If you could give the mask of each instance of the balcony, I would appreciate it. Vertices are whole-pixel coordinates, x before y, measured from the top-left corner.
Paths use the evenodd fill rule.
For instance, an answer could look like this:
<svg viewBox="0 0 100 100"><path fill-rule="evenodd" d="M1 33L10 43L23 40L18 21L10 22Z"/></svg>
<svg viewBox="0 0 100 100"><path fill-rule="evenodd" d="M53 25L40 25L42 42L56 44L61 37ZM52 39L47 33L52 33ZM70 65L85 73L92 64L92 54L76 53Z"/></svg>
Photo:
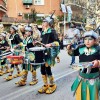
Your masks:
<svg viewBox="0 0 100 100"><path fill-rule="evenodd" d="M32 23L33 21L33 19L25 20L27 19L19 19L11 17L2 17L2 22L11 23Z"/></svg>
<svg viewBox="0 0 100 100"><path fill-rule="evenodd" d="M7 10L6 6L6 3L3 1L1 1L0 4L0 11L5 12L5 14Z"/></svg>

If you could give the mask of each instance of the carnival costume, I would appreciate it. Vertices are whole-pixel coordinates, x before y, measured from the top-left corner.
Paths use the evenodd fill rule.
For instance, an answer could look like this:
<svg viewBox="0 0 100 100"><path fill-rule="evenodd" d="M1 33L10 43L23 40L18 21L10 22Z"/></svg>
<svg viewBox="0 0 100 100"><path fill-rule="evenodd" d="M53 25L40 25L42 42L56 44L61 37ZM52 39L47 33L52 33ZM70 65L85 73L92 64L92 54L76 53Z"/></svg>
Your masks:
<svg viewBox="0 0 100 100"><path fill-rule="evenodd" d="M23 50L25 54L24 62L22 66L23 67L22 70L23 68L22 77L20 80L21 81L16 82L15 84L22 86L26 85L27 75L28 75L28 71L31 71L32 75L32 82L30 82L30 85L34 85L37 84L38 80L36 78L36 66L31 65L29 61L29 56L28 58L29 54L29 51L28 53L29 48L30 48L34 47L33 42L32 44L33 40L31 36L27 37L23 40L23 46L24 44ZM31 27L28 26L24 29L27 31L32 32L32 31Z"/></svg>
<svg viewBox="0 0 100 100"><path fill-rule="evenodd" d="M4 25L2 24L0 24L0 32L1 34L4 30Z"/></svg>
<svg viewBox="0 0 100 100"><path fill-rule="evenodd" d="M86 68L79 70L79 74L78 76L72 85L71 90L74 91L75 97L76 95L76 100L99 100L100 83L100 71L99 66L94 68L90 67L92 68L88 70L88 68ZM100 46L99 46L95 44L95 45L92 46L88 48L88 47L85 46L87 45L79 46L77 49L70 51L69 52L70 55L79 56L79 61L80 63L91 62L95 60L100 60ZM84 40L85 38L89 38L91 37L96 40L98 37L97 33L96 33L92 30L90 31L88 31L84 33Z"/></svg>
<svg viewBox="0 0 100 100"><path fill-rule="evenodd" d="M2 76L4 74L11 72L9 71L9 68L7 64L7 60L6 57L4 57L4 55L7 56L5 55L7 53L8 54L12 52L8 52L7 48L9 47L9 45L8 42L6 41L5 37L6 36L5 33L1 33L0 35L2 35L0 37L3 37L4 39L1 39L1 41L0 41L0 74ZM4 68L6 68L6 71L4 72ZM8 52L8 53L7 52Z"/></svg>
<svg viewBox="0 0 100 100"><path fill-rule="evenodd" d="M18 34L16 33L17 32L17 27L15 25L13 25L10 27L10 30L13 30L15 33L10 35L9 40L10 41L10 45L11 45L11 50L13 52L13 55L16 55L17 57L20 54L20 52L18 52L17 50L21 50L21 48L17 48L18 47L18 45L22 45L22 43L21 43L22 41ZM7 81L12 80L14 78L21 76L21 72L18 66L18 64L11 64L11 70L10 71L12 72L8 75L8 77L5 78ZM14 77L12 75L14 70L14 65L16 68L17 69L17 74ZM17 50L13 50L13 49L15 49L16 46ZM12 50L13 50L13 51Z"/></svg>
<svg viewBox="0 0 100 100"><path fill-rule="evenodd" d="M51 67L52 66L54 66L55 62L55 58L56 58L59 51L58 52L59 49L55 47L59 47L59 44L56 39L54 34L56 33L53 33L57 31L52 30L52 28L50 26L53 25L54 19L53 20L52 15L51 17L47 17L43 20L44 24L46 22L49 24L49 27L43 30L41 38L42 38L42 43L46 45L47 44L51 44L52 46L52 48L47 48L47 53L48 51L47 55L48 54L45 59L46 59L46 63L42 65L41 66L41 72L44 85L37 91L40 93L45 93L49 94L53 93L56 89L57 87L55 83L54 82L54 78L52 74ZM49 79L49 84L48 82ZM55 51L57 52L54 52Z"/></svg>

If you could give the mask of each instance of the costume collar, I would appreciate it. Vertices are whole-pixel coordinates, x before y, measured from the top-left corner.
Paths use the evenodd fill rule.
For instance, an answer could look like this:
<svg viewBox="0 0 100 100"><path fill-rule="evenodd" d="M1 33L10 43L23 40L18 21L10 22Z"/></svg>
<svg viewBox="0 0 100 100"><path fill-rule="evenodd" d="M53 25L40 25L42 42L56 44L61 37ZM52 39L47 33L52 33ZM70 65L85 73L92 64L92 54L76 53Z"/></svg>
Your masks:
<svg viewBox="0 0 100 100"><path fill-rule="evenodd" d="M48 28L44 30L42 34L44 35L45 34L51 33L51 28Z"/></svg>

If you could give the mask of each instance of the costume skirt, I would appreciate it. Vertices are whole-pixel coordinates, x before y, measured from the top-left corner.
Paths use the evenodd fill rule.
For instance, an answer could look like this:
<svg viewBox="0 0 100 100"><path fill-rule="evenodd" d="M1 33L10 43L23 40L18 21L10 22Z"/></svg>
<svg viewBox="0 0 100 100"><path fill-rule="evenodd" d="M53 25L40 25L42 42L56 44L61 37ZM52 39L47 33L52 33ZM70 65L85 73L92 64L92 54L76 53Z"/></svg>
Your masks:
<svg viewBox="0 0 100 100"><path fill-rule="evenodd" d="M79 72L79 75L76 79L72 85L71 90L75 92L74 93L76 98L76 100L99 100L99 96L100 86L100 73L99 72L93 73L88 73L90 74Z"/></svg>

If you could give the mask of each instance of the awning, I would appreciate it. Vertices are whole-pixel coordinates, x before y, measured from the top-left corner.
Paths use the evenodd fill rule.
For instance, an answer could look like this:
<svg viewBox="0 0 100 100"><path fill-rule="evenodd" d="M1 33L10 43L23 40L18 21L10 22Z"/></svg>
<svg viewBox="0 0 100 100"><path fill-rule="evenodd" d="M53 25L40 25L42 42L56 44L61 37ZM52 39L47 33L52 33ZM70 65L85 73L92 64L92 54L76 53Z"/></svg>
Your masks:
<svg viewBox="0 0 100 100"><path fill-rule="evenodd" d="M33 4L33 0L23 0L23 4L26 5L32 5Z"/></svg>

